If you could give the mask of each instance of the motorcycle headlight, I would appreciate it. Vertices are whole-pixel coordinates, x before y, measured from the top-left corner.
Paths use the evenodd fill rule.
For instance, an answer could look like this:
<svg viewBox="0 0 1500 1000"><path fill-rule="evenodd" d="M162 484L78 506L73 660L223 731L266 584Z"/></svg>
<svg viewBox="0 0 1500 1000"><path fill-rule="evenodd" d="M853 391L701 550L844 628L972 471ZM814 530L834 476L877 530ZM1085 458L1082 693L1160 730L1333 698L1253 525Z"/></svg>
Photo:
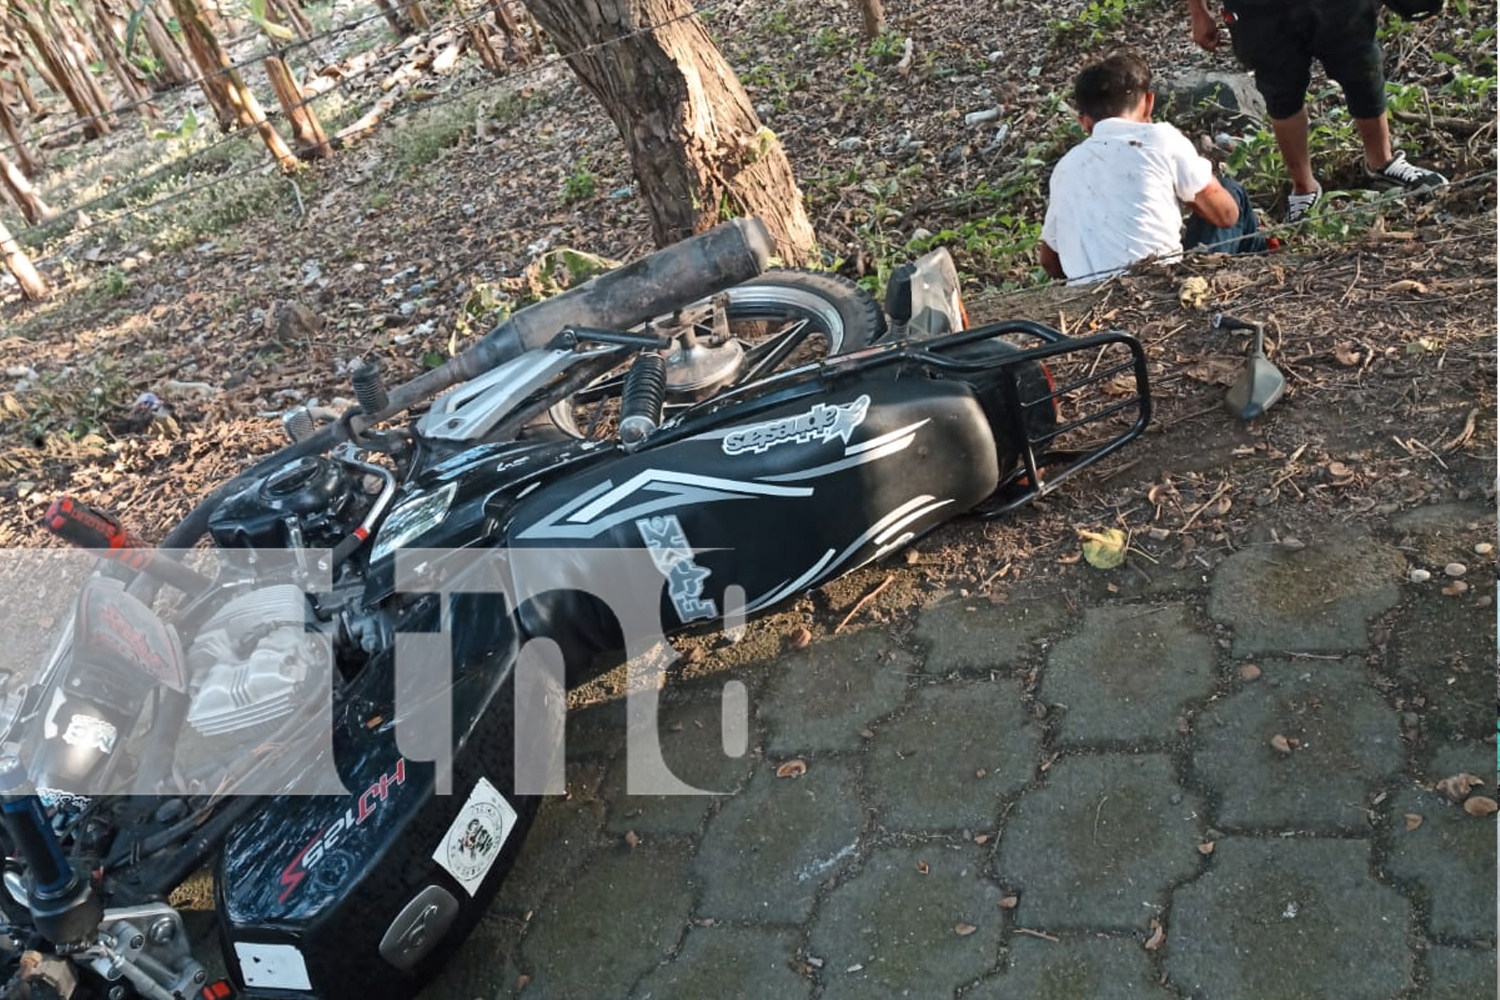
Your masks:
<svg viewBox="0 0 1500 1000"><path fill-rule="evenodd" d="M371 557L372 562L378 560L431 530L447 515L456 489L456 483L449 483L438 491L421 496L397 506L385 519L378 531Z"/></svg>

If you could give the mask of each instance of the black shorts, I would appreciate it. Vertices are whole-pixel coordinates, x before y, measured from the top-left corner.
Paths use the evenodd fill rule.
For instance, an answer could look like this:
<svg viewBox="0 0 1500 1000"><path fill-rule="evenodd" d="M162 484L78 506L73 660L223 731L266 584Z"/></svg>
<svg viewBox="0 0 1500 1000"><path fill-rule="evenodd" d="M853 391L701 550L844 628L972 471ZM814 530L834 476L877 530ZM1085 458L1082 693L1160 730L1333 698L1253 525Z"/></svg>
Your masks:
<svg viewBox="0 0 1500 1000"><path fill-rule="evenodd" d="M1276 120L1292 117L1303 108L1311 78L1311 63L1315 59L1321 62L1327 75L1342 86L1348 111L1356 118L1376 118L1385 111L1383 53L1376 36L1381 0L1232 0L1226 6L1236 16L1230 26L1235 54L1246 67L1254 70L1256 86L1266 102L1269 115Z"/></svg>

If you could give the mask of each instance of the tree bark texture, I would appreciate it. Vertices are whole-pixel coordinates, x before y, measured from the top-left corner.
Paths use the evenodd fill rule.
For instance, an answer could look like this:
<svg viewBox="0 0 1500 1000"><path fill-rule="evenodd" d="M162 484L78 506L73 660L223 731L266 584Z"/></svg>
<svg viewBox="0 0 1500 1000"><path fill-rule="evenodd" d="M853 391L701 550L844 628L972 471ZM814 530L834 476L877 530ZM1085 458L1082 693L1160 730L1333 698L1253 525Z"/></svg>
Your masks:
<svg viewBox="0 0 1500 1000"><path fill-rule="evenodd" d="M806 263L814 247L814 234L789 163L779 140L759 122L748 96L688 0L531 0L530 11L616 124L628 152L658 245L668 245L734 216L759 216L765 221L785 264Z"/></svg>
<svg viewBox="0 0 1500 1000"><path fill-rule="evenodd" d="M20 208L29 225L34 225L51 218L56 214L44 201L17 165L6 156L0 155L0 182Z"/></svg>
<svg viewBox="0 0 1500 1000"><path fill-rule="evenodd" d="M168 29L155 4L147 5L141 21L147 42L158 64L156 74L157 83L169 86L187 84L193 81L194 75L189 64L190 57L176 37Z"/></svg>
<svg viewBox="0 0 1500 1000"><path fill-rule="evenodd" d="M4 131L18 162L21 171L28 177L35 177L40 171L41 164L36 155L32 153L20 129L17 116L11 107L10 100L12 88L7 80L0 78L0 126Z"/></svg>
<svg viewBox="0 0 1500 1000"><path fill-rule="evenodd" d="M49 293L50 289L46 281L36 270L27 256L4 224L0 221L0 253L7 268L16 279L25 297L33 301L42 299Z"/></svg>
<svg viewBox="0 0 1500 1000"><path fill-rule="evenodd" d="M291 172L300 161L266 117L258 100L235 68L205 20L198 0L172 0L172 8L199 64L205 92L211 96L210 81L217 81L240 126L257 132L284 171Z"/></svg>
<svg viewBox="0 0 1500 1000"><path fill-rule="evenodd" d="M858 0L862 18L864 37L868 40L874 40L886 29L886 20L882 0Z"/></svg>
<svg viewBox="0 0 1500 1000"><path fill-rule="evenodd" d="M332 149L325 132L311 105L307 102L285 61L279 56L265 57L263 63L268 79L290 123L298 155L303 159L321 159L331 156Z"/></svg>
<svg viewBox="0 0 1500 1000"><path fill-rule="evenodd" d="M31 43L35 52L39 69L46 69L42 76L67 100L83 123L85 134L92 137L110 132L113 123L108 108L96 102L92 81L83 79L59 40L63 34L47 16L45 7L30 0L10 0L9 12ZM87 75L86 67L81 74Z"/></svg>

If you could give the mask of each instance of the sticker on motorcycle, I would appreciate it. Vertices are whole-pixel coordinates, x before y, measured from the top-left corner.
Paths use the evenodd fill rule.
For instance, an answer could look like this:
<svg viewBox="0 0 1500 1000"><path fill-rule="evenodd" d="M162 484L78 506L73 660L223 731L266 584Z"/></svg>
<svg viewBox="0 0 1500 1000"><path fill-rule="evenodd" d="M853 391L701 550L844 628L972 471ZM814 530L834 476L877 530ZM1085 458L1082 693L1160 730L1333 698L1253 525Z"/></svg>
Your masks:
<svg viewBox="0 0 1500 1000"><path fill-rule="evenodd" d="M697 565L679 520L674 514L637 520L636 525L657 568L668 581L668 592L674 608L683 623L717 617L717 610L714 601L701 599L703 584L711 572Z"/></svg>
<svg viewBox="0 0 1500 1000"><path fill-rule="evenodd" d="M72 746L94 748L107 755L112 752L117 740L117 731L115 726L103 719L94 716L75 714L71 718L67 728L62 737L65 742Z"/></svg>
<svg viewBox="0 0 1500 1000"><path fill-rule="evenodd" d="M432 856L433 860L452 875L472 897L497 859L517 820L516 811L487 779L481 777Z"/></svg>
<svg viewBox="0 0 1500 1000"><path fill-rule="evenodd" d="M405 758L398 758L394 770L374 781L359 797L355 806L346 809L344 814L322 830L307 843L283 870L279 880L282 890L278 897L278 902L284 903L298 887L308 873L318 866L337 845L344 835L363 825L383 803L387 802L396 788L404 784L406 776Z"/></svg>
<svg viewBox="0 0 1500 1000"><path fill-rule="evenodd" d="M854 430L865 420L870 402L869 395L862 395L851 403L836 405L816 403L805 414L773 420L730 431L725 435L721 446L724 453L731 456L747 453L760 454L774 446L790 442L803 443L814 441L824 444L838 437L847 445Z"/></svg>

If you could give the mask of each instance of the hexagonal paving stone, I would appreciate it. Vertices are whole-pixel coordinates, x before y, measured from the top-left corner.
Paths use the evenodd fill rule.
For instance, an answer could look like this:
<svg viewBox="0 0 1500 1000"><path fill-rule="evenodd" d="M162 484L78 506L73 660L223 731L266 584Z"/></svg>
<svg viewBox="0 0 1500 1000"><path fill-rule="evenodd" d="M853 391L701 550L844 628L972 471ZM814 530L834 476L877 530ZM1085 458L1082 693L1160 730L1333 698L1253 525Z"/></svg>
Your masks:
<svg viewBox="0 0 1500 1000"><path fill-rule="evenodd" d="M1022 706L1019 681L975 681L918 689L903 716L877 726L868 753L867 777L880 826L901 830L988 829L994 824L1001 797L1022 789L1033 773L1042 735L1040 726Z"/></svg>
<svg viewBox="0 0 1500 1000"><path fill-rule="evenodd" d="M881 632L867 631L814 644L786 658L754 708L769 725L768 750L772 753L855 749L862 743L858 730L898 707L907 689L909 675L918 669L913 657L893 645Z"/></svg>
<svg viewBox="0 0 1500 1000"><path fill-rule="evenodd" d="M874 851L861 870L829 895L814 921L809 940L809 954L822 960L823 1000L880 1000L897 997L930 998L951 996L959 985L975 980L997 963L1002 917L1000 890L981 876L983 854L976 846L935 843L913 848L885 848ZM961 924L977 928L967 935L957 932Z"/></svg>
<svg viewBox="0 0 1500 1000"><path fill-rule="evenodd" d="M533 977L525 992L526 1000L573 1000L580 997L626 996L635 982L675 949L688 923L695 887L689 876L689 861L680 850L644 844L633 850L621 847L602 852L576 876L569 888L553 893L535 913L531 929L521 945L521 967Z"/></svg>
<svg viewBox="0 0 1500 1000"><path fill-rule="evenodd" d="M1404 576L1408 564L1400 551L1366 536L1323 540L1296 552L1265 546L1241 549L1218 566L1210 587L1210 616L1235 628L1234 654L1241 657L1263 653L1353 650L1367 645L1366 625L1370 618L1393 607L1399 598L1396 582Z"/></svg>
<svg viewBox="0 0 1500 1000"><path fill-rule="evenodd" d="M1153 906L1173 882L1199 871L1199 805L1177 787L1167 756L1108 754L1060 759L1049 771L1044 786L1023 795L1002 826L995 868L1001 879L1021 889L1017 920L1040 930L1072 927L1125 930L1144 930Z"/></svg>
<svg viewBox="0 0 1500 1000"><path fill-rule="evenodd" d="M1366 809L1374 785L1399 770L1403 756L1398 716L1373 689L1361 661L1353 657L1338 661L1269 661L1262 665L1263 675L1227 698L1207 704L1198 718L1193 756L1194 771L1221 795L1215 825L1229 827L1368 832ZM1299 742L1291 753L1278 752L1270 743L1278 734Z"/></svg>
<svg viewBox="0 0 1500 1000"><path fill-rule="evenodd" d="M1428 929L1435 937L1474 940L1493 939L1495 932L1495 890L1497 879L1496 816L1472 817L1441 793L1423 788L1407 788L1391 798L1392 825L1386 867L1396 878L1413 880L1425 891ZM1427 785L1463 771L1482 777L1486 785L1474 793L1495 797L1495 777L1493 749L1477 746L1470 748L1443 748L1426 770ZM1403 818L1408 812L1423 817L1416 830L1406 830Z"/></svg>
<svg viewBox="0 0 1500 1000"><path fill-rule="evenodd" d="M1440 946L1429 946L1425 958L1428 970L1427 982L1416 995L1420 1000L1475 1000L1497 994L1497 957L1495 949L1468 949Z"/></svg>
<svg viewBox="0 0 1500 1000"><path fill-rule="evenodd" d="M607 829L620 833L632 830L641 835L687 834L697 831L716 797L734 792L748 778L752 765L752 754L736 758L725 755L723 738L723 703L717 698L706 698L684 702L662 702L659 709L658 728L661 759L676 779L707 794L644 795L627 793L628 754L623 748L612 761L600 786L600 796L608 805ZM641 781L648 777L650 772L642 771Z"/></svg>
<svg viewBox="0 0 1500 1000"><path fill-rule="evenodd" d="M709 998L735 998L739 1000L794 1000L810 996L814 984L795 973L789 964L797 949L797 933L760 927L692 927L680 953L670 962L663 964L645 977L632 995L633 1000L705 1000Z"/></svg>
<svg viewBox="0 0 1500 1000"><path fill-rule="evenodd" d="M762 766L744 791L732 799L709 821L693 866L704 886L699 914L719 920L749 920L797 923L807 919L821 885L852 862L859 840L864 812L854 793L854 774L847 765L813 759L808 772L798 779L777 778L773 766Z"/></svg>
<svg viewBox="0 0 1500 1000"><path fill-rule="evenodd" d="M1089 609L1074 635L1057 643L1048 656L1038 695L1047 703L1066 705L1060 731L1065 741L1113 741L1172 738L1176 733L1176 724L1183 702L1205 696L1212 690L1215 674L1215 652L1210 638L1195 629L1185 605L1110 606Z"/></svg>
<svg viewBox="0 0 1500 1000"><path fill-rule="evenodd" d="M1018 935L1007 945L1008 959L1004 971L962 992L963 1000L1166 1000L1173 995L1156 981L1147 953L1137 939L1071 935L1056 942Z"/></svg>
<svg viewBox="0 0 1500 1000"><path fill-rule="evenodd" d="M923 664L928 672L941 673L965 669L980 670L1009 668L1037 654L1036 640L1060 629L1070 617L1061 602L1018 601L997 605L983 598L962 598L955 593L921 612L915 636L927 648Z"/></svg>
<svg viewBox="0 0 1500 1000"><path fill-rule="evenodd" d="M1411 906L1399 893L1369 877L1369 844L1358 839L1219 839L1208 871L1198 879L1175 890L1170 904L1165 962L1171 981L1188 996L1205 1000L1389 1000L1410 984L1412 961L1406 938Z"/></svg>
<svg viewBox="0 0 1500 1000"><path fill-rule="evenodd" d="M1421 716L1423 733L1428 741L1484 738L1494 721L1494 655L1497 647L1496 614L1494 607L1475 607L1474 590L1462 597L1442 595L1441 590L1447 579L1440 574L1423 585L1406 585L1407 600L1391 629L1390 660L1397 678L1423 700L1421 706L1409 705ZM1475 587L1491 587L1494 582L1474 580ZM1471 569L1469 579L1479 576Z"/></svg>
<svg viewBox="0 0 1500 1000"><path fill-rule="evenodd" d="M524 913L535 909L555 886L565 884L577 868L585 862L596 846L596 839L604 820L604 806L599 801L569 801L559 797L545 799L514 864L491 908L508 913Z"/></svg>

